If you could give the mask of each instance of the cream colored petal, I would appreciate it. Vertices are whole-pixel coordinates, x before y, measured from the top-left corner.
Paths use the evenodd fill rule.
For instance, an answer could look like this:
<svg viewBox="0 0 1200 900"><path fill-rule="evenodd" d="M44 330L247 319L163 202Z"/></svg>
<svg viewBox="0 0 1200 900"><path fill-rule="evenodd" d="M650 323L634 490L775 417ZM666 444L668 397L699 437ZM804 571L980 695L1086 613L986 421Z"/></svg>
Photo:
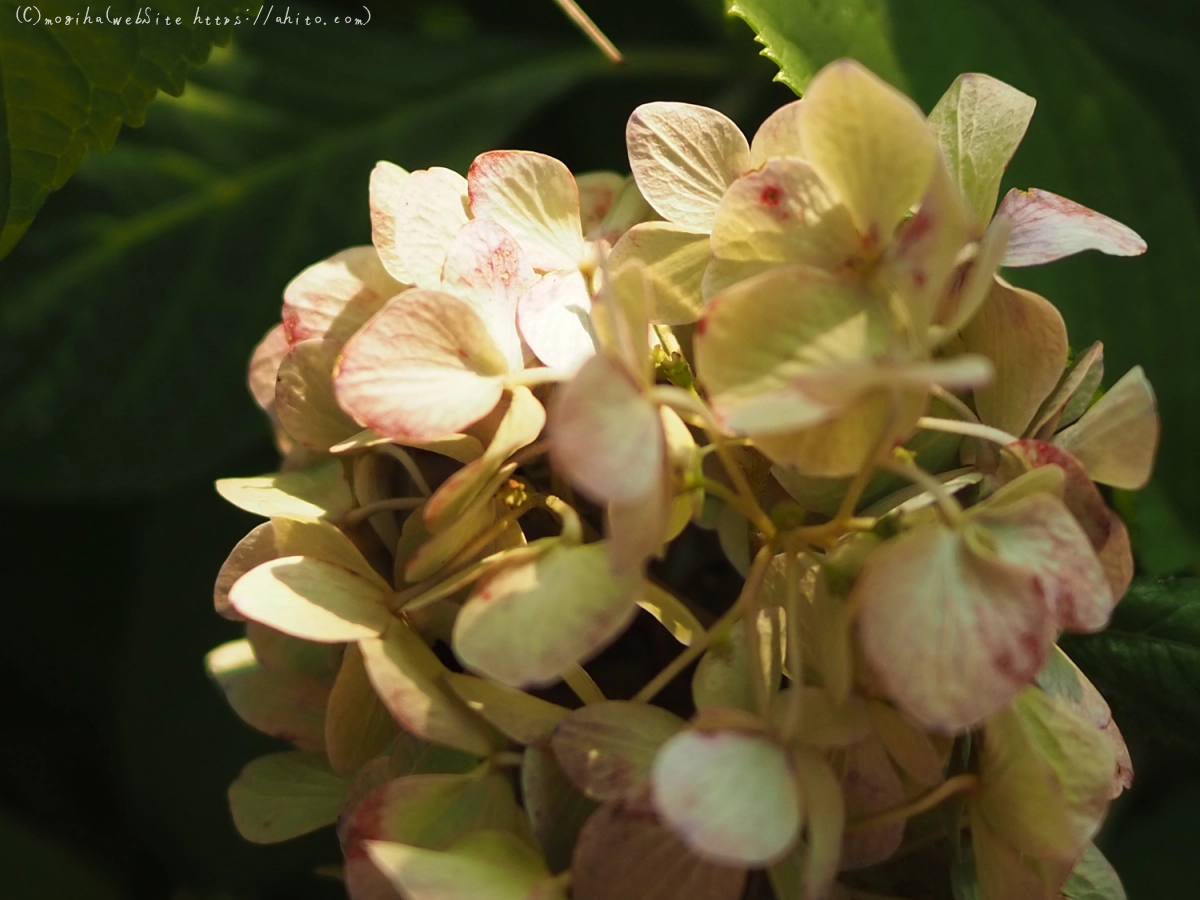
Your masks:
<svg viewBox="0 0 1200 900"><path fill-rule="evenodd" d="M803 155L800 138L802 100L796 100L781 107L769 116L758 129L752 139L750 149L750 165L758 166L773 158L780 157L799 157Z"/></svg>
<svg viewBox="0 0 1200 900"><path fill-rule="evenodd" d="M1005 197L997 213L1013 222L1012 234L1002 264L1007 267L1039 265L1087 250L1097 250L1108 255L1133 256L1143 254L1147 248L1145 241L1128 226L1063 197L1035 188L1025 191L1013 188Z"/></svg>
<svg viewBox="0 0 1200 900"><path fill-rule="evenodd" d="M333 382L339 405L364 426L399 441L432 441L461 431L493 410L503 391L503 377L509 366L484 322L467 302L441 292L412 290L394 299L346 344Z"/></svg>
<svg viewBox="0 0 1200 900"><path fill-rule="evenodd" d="M839 271L852 265L864 249L851 213L808 162L793 157L768 160L762 167L737 179L721 199L712 227L712 251L715 256L734 261L764 261L805 263L832 271Z"/></svg>
<svg viewBox="0 0 1200 900"><path fill-rule="evenodd" d="M546 155L525 151L491 151L476 158L467 174L472 215L477 219L490 219L500 224L517 240L533 267L542 272L576 267L582 261L584 249L580 219L579 193L574 178L563 163Z"/></svg>
<svg viewBox="0 0 1200 900"><path fill-rule="evenodd" d="M371 214L373 243L385 268L398 282L423 288L436 288L439 282L447 248L457 232L468 220L466 179L451 170L439 167L416 171L399 180L393 167L385 163L376 167L371 179Z"/></svg>
<svg viewBox="0 0 1200 900"><path fill-rule="evenodd" d="M968 73L959 76L930 113L929 123L956 184L968 200L976 226L982 226L989 221L995 208L1002 175L1024 136L1036 104L1035 99L989 75Z"/></svg>
<svg viewBox="0 0 1200 900"><path fill-rule="evenodd" d="M966 350L986 356L996 366L996 378L989 385L974 389L975 408L983 422L1015 435L1023 433L1037 411L1059 381L1067 362L1068 342L1066 327L1061 314L1049 301L1034 292L1014 287L997 278L979 311L960 333Z"/></svg>
<svg viewBox="0 0 1200 900"><path fill-rule="evenodd" d="M609 257L609 267L614 273L635 260L643 266L653 295L652 322L669 325L684 324L696 321L702 313L704 304L701 292L702 279L710 258L709 239L707 235L662 222L647 222L633 226L615 245Z"/></svg>
<svg viewBox="0 0 1200 900"><path fill-rule="evenodd" d="M374 246L349 248L302 271L285 287L282 319L290 345L308 339L323 338L344 342L391 298L406 287L388 274Z"/></svg>
<svg viewBox="0 0 1200 900"><path fill-rule="evenodd" d="M584 235L588 235L600 226L613 208L626 185L628 178L617 173L608 171L600 171L580 174L575 176L579 196L581 229Z"/></svg>
<svg viewBox="0 0 1200 900"><path fill-rule="evenodd" d="M522 336L539 360L551 368L573 371L595 353L595 341L589 317L592 304L591 295L581 273L575 270L546 273L521 299L518 306L518 324Z"/></svg>
<svg viewBox="0 0 1200 900"><path fill-rule="evenodd" d="M1010 222L1006 218L996 217L976 246L971 260L955 272L937 315L937 324L932 331L935 343L943 343L961 331L976 313L987 297L993 283L998 276L996 272L1006 247L1011 227Z"/></svg>
<svg viewBox="0 0 1200 900"><path fill-rule="evenodd" d="M934 170L937 147L921 112L913 102L854 61L841 60L824 67L809 85L799 118L802 153L850 209L868 251L879 250L889 241L897 225L926 191Z"/></svg>
<svg viewBox="0 0 1200 900"><path fill-rule="evenodd" d="M1154 392L1142 368L1137 366L1128 372L1075 423L1054 437L1053 442L1075 456L1095 481L1128 490L1140 489L1149 481L1160 435L1160 424Z"/></svg>
<svg viewBox="0 0 1200 900"><path fill-rule="evenodd" d="M281 427L298 443L313 450L325 451L358 432L360 427L339 407L334 396L332 379L335 362L342 348L340 340L314 339L296 343L281 363L277 377L275 407Z"/></svg>
<svg viewBox="0 0 1200 900"><path fill-rule="evenodd" d="M749 145L736 124L719 112L705 107L675 102L656 102L639 106L631 116L626 131L626 139L631 168L641 193L654 209L671 223L705 232L710 229L716 209L726 188L750 166Z"/></svg>
<svg viewBox="0 0 1200 900"><path fill-rule="evenodd" d="M248 372L248 385L255 402L265 411L272 413L274 409L276 379L279 367L289 347L284 325L280 324L271 328L253 351Z"/></svg>

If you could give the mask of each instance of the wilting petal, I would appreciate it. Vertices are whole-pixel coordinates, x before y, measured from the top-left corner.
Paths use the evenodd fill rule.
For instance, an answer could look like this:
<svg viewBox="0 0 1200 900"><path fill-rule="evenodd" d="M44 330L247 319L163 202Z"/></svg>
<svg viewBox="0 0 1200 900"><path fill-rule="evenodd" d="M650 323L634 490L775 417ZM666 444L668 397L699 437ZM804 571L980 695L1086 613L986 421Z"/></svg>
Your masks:
<svg viewBox="0 0 1200 900"><path fill-rule="evenodd" d="M573 895L579 900L679 900L735 900L742 896L746 878L745 869L709 862L695 855L652 814L635 806L609 803L592 814L581 831L571 869Z"/></svg>
<svg viewBox="0 0 1200 900"><path fill-rule="evenodd" d="M1004 450L1020 460L1032 470L1048 465L1057 466L1064 474L1061 493L1063 504L1083 529L1102 567L1110 588L1113 604L1123 596L1133 577L1134 565L1128 532L1123 521L1108 505L1078 460L1058 446L1041 441L1027 440L1007 445ZM1074 630L1097 630L1106 624L1111 607L1085 605L1090 614L1062 621L1062 626Z"/></svg>
<svg viewBox="0 0 1200 900"><path fill-rule="evenodd" d="M644 497L662 477L665 454L663 431L656 407L639 389L624 370L606 357L597 355L583 365L571 381L559 388L554 399L550 420L551 453L555 465L568 480L591 499L603 503L621 503Z"/></svg>
<svg viewBox="0 0 1200 900"><path fill-rule="evenodd" d="M1065 863L1068 872L1098 830L1108 806L1115 757L1112 745L1093 725L1062 701L1033 686L1023 691L1015 704L990 720L984 730L980 754L981 784L971 803L995 833L1014 849L1038 858Z"/></svg>
<svg viewBox="0 0 1200 900"><path fill-rule="evenodd" d="M1036 104L1035 99L990 76L977 73L968 73L959 76L929 114L929 123L956 184L966 197L978 225L987 224L995 208L1002 175L1025 134Z"/></svg>
<svg viewBox="0 0 1200 900"><path fill-rule="evenodd" d="M589 319L592 302L590 293L581 273L577 270L547 273L521 298L518 308L518 322L521 334L538 359L549 367L569 371L576 369L595 352L595 344Z"/></svg>
<svg viewBox="0 0 1200 900"><path fill-rule="evenodd" d="M1047 398L1024 436L1050 441L1055 431L1077 421L1089 407L1102 382L1104 370L1103 345L1099 342L1095 342L1078 356L1064 373L1051 395Z"/></svg>
<svg viewBox="0 0 1200 900"><path fill-rule="evenodd" d="M759 166L770 159L780 157L799 157L803 155L801 146L800 135L802 101L796 100L779 108L764 121L753 137L750 148L750 166Z"/></svg>
<svg viewBox="0 0 1200 900"><path fill-rule="evenodd" d="M480 756L487 756L503 739L464 705L441 681L446 670L433 652L406 622L394 619L381 637L361 641L360 646L368 675L378 695L393 717L407 732L428 741L453 747Z"/></svg>
<svg viewBox="0 0 1200 900"><path fill-rule="evenodd" d="M350 248L307 268L294 278L284 290L283 323L290 345L308 339L323 338L344 342L391 298L405 288L388 273L373 246Z"/></svg>
<svg viewBox="0 0 1200 900"><path fill-rule="evenodd" d="M583 257L584 248L580 219L579 195L574 178L563 163L546 155L525 151L493 151L477 156L468 173L469 192L472 213L476 219L490 219L498 223L516 239L534 268L543 272L577 267Z"/></svg>
<svg viewBox="0 0 1200 900"><path fill-rule="evenodd" d="M365 427L397 440L432 441L463 430L493 409L503 393L503 375L509 371L507 360L494 342L485 323L467 302L438 291L412 290L394 299L346 344L334 381L338 403Z"/></svg>
<svg viewBox="0 0 1200 900"><path fill-rule="evenodd" d="M230 590L230 602L237 611L246 617L298 638L325 643L342 643L377 636L386 628L391 616L383 602L385 595L376 581L324 561L298 556L278 558L259 566L240 578Z"/></svg>
<svg viewBox="0 0 1200 900"><path fill-rule="evenodd" d="M840 60L823 68L809 85L800 114L800 133L803 155L849 208L858 225L864 253L876 252L890 240L897 224L924 195L933 173L938 149L921 112L913 102L854 61Z"/></svg>
<svg viewBox="0 0 1200 900"><path fill-rule="evenodd" d="M710 258L709 236L663 222L646 222L633 226L615 245L609 257L609 269L615 273L631 260L641 263L653 293L652 321L667 325L684 324L696 321L702 313L704 304L701 295L702 280Z"/></svg>
<svg viewBox="0 0 1200 900"><path fill-rule="evenodd" d="M793 158L771 159L762 167L736 180L721 200L712 227L712 251L715 256L731 260L756 260L803 263L836 272L855 262L861 248L859 235L849 211L808 162Z"/></svg>
<svg viewBox="0 0 1200 900"><path fill-rule="evenodd" d="M587 235L600 226L607 216L626 186L627 178L614 172L600 171L576 175L575 180L579 195L580 221L583 234Z"/></svg>
<svg viewBox="0 0 1200 900"><path fill-rule="evenodd" d="M798 376L831 366L864 362L888 342L888 326L877 300L856 286L817 269L796 265L778 268L738 284L714 298L696 329L695 354L698 375L707 387L719 416L723 406L788 386Z"/></svg>
<svg viewBox="0 0 1200 900"><path fill-rule="evenodd" d="M1067 361L1068 347L1066 327L1061 315L1049 301L1032 291L1016 288L997 278L983 304L961 333L965 349L983 354L996 365L997 378L989 385L974 389L975 406L982 422L1013 434L1021 434L1059 380Z"/></svg>
<svg viewBox="0 0 1200 900"><path fill-rule="evenodd" d="M1135 256L1146 252L1146 243L1134 231L1121 223L1061 196L1035 188L1025 191L1013 188L1005 197L997 213L1013 221L1013 230L1002 265L1012 267L1039 265L1091 249L1110 255Z"/></svg>
<svg viewBox="0 0 1200 900"><path fill-rule="evenodd" d="M618 577L611 572L604 542L573 547L558 544L532 562L508 566L477 584L454 625L453 648L465 666L499 682L518 687L544 685L559 679L567 669L594 656L624 629L634 614L640 574Z"/></svg>
<svg viewBox="0 0 1200 900"><path fill-rule="evenodd" d="M650 783L651 772L657 752L664 743L686 727L682 719L661 707L627 701L607 701L588 705L573 711L560 723L552 738L551 745L558 761L575 786L589 798L600 801L617 800L637 801L643 797Z"/></svg>
<svg viewBox="0 0 1200 900"><path fill-rule="evenodd" d="M523 353L516 323L517 300L535 283L537 278L516 240L497 224L488 220L475 220L464 225L448 248L440 289L470 303L483 321L513 370L523 368Z"/></svg>
<svg viewBox="0 0 1200 900"><path fill-rule="evenodd" d="M728 186L750 166L748 142L735 123L719 112L705 107L675 102L656 102L639 106L631 116L625 133L631 168L642 195L659 214L675 224L705 232L709 231L718 205Z"/></svg>
<svg viewBox="0 0 1200 900"><path fill-rule="evenodd" d="M359 431L359 427L339 406L334 396L332 379L335 362L342 348L340 340L314 339L296 343L281 363L277 377L275 406L281 427L298 443L313 450L325 451Z"/></svg>
<svg viewBox="0 0 1200 900"><path fill-rule="evenodd" d="M448 169L437 167L416 171L399 180L392 164L380 163L371 176L371 197L372 241L382 262L392 277L405 284L434 289L440 281L446 250L456 233L467 221L467 182L462 176Z"/></svg>
<svg viewBox="0 0 1200 900"><path fill-rule="evenodd" d="M1141 489L1149 481L1158 444L1160 427L1155 396L1142 368L1138 365L1128 372L1075 423L1053 437L1054 443L1071 453L1084 467L1093 480L1127 490Z"/></svg>
<svg viewBox="0 0 1200 900"><path fill-rule="evenodd" d="M365 844L370 858L408 900L475 900L486 897L490 900L529 900L536 895L539 900L566 900L565 889L553 884L541 858L528 844L507 832L482 831L472 833L445 851L426 850L399 843L369 841Z"/></svg>
<svg viewBox="0 0 1200 900"><path fill-rule="evenodd" d="M785 751L764 736L731 731L704 731L688 730L666 741L656 757L652 775L653 805L677 836L702 858L729 865L764 865L778 860L795 844L803 819L799 790Z"/></svg>
<svg viewBox="0 0 1200 900"><path fill-rule="evenodd" d="M986 528L986 536L979 536L980 543L1001 560L1020 567L1033 575L1037 594L1044 598L1059 627L1080 631L1097 631L1106 625L1115 602L1111 587L1087 534L1061 501L1051 494L1037 493L1012 502L999 503L1000 495L993 495L994 504L980 504L970 514L973 522Z"/></svg>
<svg viewBox="0 0 1200 900"><path fill-rule="evenodd" d="M286 840L334 824L350 781L349 777L339 775L330 770L321 753L294 751L267 755L254 760L245 767L229 789L229 800L235 826L243 837L256 843L273 843Z"/></svg>
<svg viewBox="0 0 1200 900"><path fill-rule="evenodd" d="M939 523L914 529L884 544L871 555L854 586L850 602L860 604L859 632L865 656L896 703L925 728L948 732L972 726L1010 702L1040 668L1053 642L1054 630L1049 606L1030 573L991 554L979 554L961 534Z"/></svg>
<svg viewBox="0 0 1200 900"><path fill-rule="evenodd" d="M250 391L256 402L263 410L269 413L274 411L276 379L279 367L289 347L284 325L280 324L270 329L253 351L248 372L248 383Z"/></svg>

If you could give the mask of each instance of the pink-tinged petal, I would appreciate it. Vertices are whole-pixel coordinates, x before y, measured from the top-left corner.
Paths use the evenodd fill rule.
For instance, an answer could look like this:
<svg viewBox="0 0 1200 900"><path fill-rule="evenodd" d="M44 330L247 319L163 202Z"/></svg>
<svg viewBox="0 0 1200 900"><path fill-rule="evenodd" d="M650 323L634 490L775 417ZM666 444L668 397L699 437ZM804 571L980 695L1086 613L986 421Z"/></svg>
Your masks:
<svg viewBox="0 0 1200 900"><path fill-rule="evenodd" d="M504 354L512 370L523 368L523 350L516 322L517 301L536 282L537 277L516 240L497 223L487 220L473 220L462 227L449 247L443 271L441 289L470 303L486 324L496 344Z"/></svg>
<svg viewBox="0 0 1200 900"><path fill-rule="evenodd" d="M863 247L850 211L805 160L792 158L771 159L760 168L736 180L722 198L712 225L712 251L715 256L734 261L763 261L805 263L832 271L837 271L854 263Z"/></svg>
<svg viewBox="0 0 1200 900"><path fill-rule="evenodd" d="M750 165L759 166L771 159L781 157L802 157L800 136L802 100L796 100L781 107L769 116L754 134L750 148Z"/></svg>
<svg viewBox="0 0 1200 900"><path fill-rule="evenodd" d="M275 408L281 427L298 443L313 450L325 451L359 431L359 426L339 407L334 395L332 378L335 362L342 347L340 340L315 339L295 343L280 366L276 383Z"/></svg>
<svg viewBox="0 0 1200 900"><path fill-rule="evenodd" d="M468 173L469 194L472 214L476 219L490 219L500 224L518 241L534 268L543 272L577 267L584 255L578 190L574 178L563 163L546 155L525 151L493 151L476 157Z"/></svg>
<svg viewBox="0 0 1200 900"><path fill-rule="evenodd" d="M1013 287L997 277L982 307L961 332L963 343L968 351L983 354L994 363L998 375L991 384L976 389L974 393L976 411L983 422L1015 435L1023 433L1035 414L1059 381L1067 361L1068 345L1066 326L1060 313L1049 301L1034 292Z"/></svg>
<svg viewBox="0 0 1200 900"><path fill-rule="evenodd" d="M1154 392L1142 368L1138 365L1127 373L1074 424L1054 436L1053 441L1078 459L1093 480L1127 490L1139 490L1149 481L1160 436L1160 424Z"/></svg>
<svg viewBox="0 0 1200 900"><path fill-rule="evenodd" d="M939 305L946 294L958 255L967 244L969 236L967 214L961 195L942 162L938 160L928 189L914 215L900 226L884 260L883 275L902 300L910 318L914 332L919 336L924 336L935 319Z"/></svg>
<svg viewBox="0 0 1200 900"><path fill-rule="evenodd" d="M959 76L930 113L929 123L956 184L969 203L976 223L982 225L989 220L995 207L1002 175L1025 134L1036 104L1035 99L989 75L968 73Z"/></svg>
<svg viewBox="0 0 1200 900"><path fill-rule="evenodd" d="M250 362L248 374L249 389L257 404L268 413L274 412L276 378L280 365L289 348L286 332L283 325L279 324L270 329L254 350Z"/></svg>
<svg viewBox="0 0 1200 900"><path fill-rule="evenodd" d="M398 178L391 164L380 163L371 176L371 201L372 239L381 261L391 275L402 283L423 288L436 288L439 282L447 248L457 232L467 221L467 182L462 176L448 169L438 167L414 172L402 179Z"/></svg>
<svg viewBox="0 0 1200 900"><path fill-rule="evenodd" d="M876 252L889 242L897 225L926 192L933 174L938 150L922 113L913 102L855 61L841 60L824 67L810 83L800 114L800 136L803 155L850 209L862 236L864 252Z"/></svg>
<svg viewBox="0 0 1200 900"><path fill-rule="evenodd" d="M1106 625L1116 601L1106 573L1098 558L1088 535L1063 502L1051 494L1036 493L1014 501L976 506L971 513L971 521L986 528L986 535L979 535L979 543L1002 560L1029 572L1035 579L1037 593L1044 598L1058 625L1072 631L1098 631Z"/></svg>
<svg viewBox="0 0 1200 900"><path fill-rule="evenodd" d="M997 276L996 271L1006 247L1012 225L1007 218L997 216L992 222L976 246L974 255L970 262L959 268L951 279L950 286L943 299L936 318L937 326L934 330L935 342L941 342L957 333L971 320L985 300Z"/></svg>
<svg viewBox="0 0 1200 900"><path fill-rule="evenodd" d="M307 268L294 278L284 290L283 323L290 344L317 338L345 341L389 300L406 287L388 273L373 246L350 248Z"/></svg>
<svg viewBox="0 0 1200 900"><path fill-rule="evenodd" d="M597 229L609 214L624 189L629 179L614 172L601 171L581 174L575 176L579 197L581 226L583 234L587 235Z"/></svg>
<svg viewBox="0 0 1200 900"><path fill-rule="evenodd" d="M899 707L925 728L948 733L972 726L1008 704L1038 672L1054 640L1052 613L1032 574L991 554L980 555L959 532L937 523L912 530L884 544L871 555L854 586L850 602L860 604L859 634L864 654L886 690Z"/></svg>
<svg viewBox="0 0 1200 900"><path fill-rule="evenodd" d="M879 737L872 734L869 738L846 749L842 781L847 817L851 820L864 818L902 805L905 798L904 787ZM865 868L887 860L896 852L902 841L906 823L902 820L868 830L846 834L843 840L840 868L844 871Z"/></svg>
<svg viewBox="0 0 1200 900"><path fill-rule="evenodd" d="M729 185L750 166L749 146L743 134L729 118L710 108L677 102L656 102L639 106L633 113L626 128L626 142L633 175L642 194L654 209L671 223L705 232L709 231L716 209Z"/></svg>
<svg viewBox="0 0 1200 900"><path fill-rule="evenodd" d="M595 342L590 321L591 296L583 277L578 270L559 272L552 272L542 277L521 299L518 306L518 323L521 335L540 361L551 368L573 371L595 353Z"/></svg>
<svg viewBox="0 0 1200 900"><path fill-rule="evenodd" d="M685 730L669 739L659 750L651 773L653 805L677 837L696 854L718 864L751 866L764 865L779 861L797 841L804 817L800 790L785 750L762 735L731 731Z"/></svg>
<svg viewBox="0 0 1200 900"><path fill-rule="evenodd" d="M621 504L610 504L607 509L605 533L612 570L619 575L640 571L644 563L652 557L661 557L666 543L671 538L672 514L675 509L670 473L664 467L659 480L646 495Z"/></svg>
<svg viewBox="0 0 1200 900"><path fill-rule="evenodd" d="M461 431L493 410L503 392L503 377L508 371L508 363L482 320L467 302L436 291L412 290L395 298L346 344L333 382L338 403L362 425L398 441L433 441Z"/></svg>
<svg viewBox="0 0 1200 900"><path fill-rule="evenodd" d="M663 431L656 406L646 397L623 369L604 355L596 355L582 366L572 380L557 390L551 410L549 431L552 460L564 477L591 499L601 503L624 503L646 496L662 477L665 454Z"/></svg>
<svg viewBox="0 0 1200 900"><path fill-rule="evenodd" d="M1108 505L1078 460L1059 447L1042 441L1027 440L1008 445L1005 449L1031 469L1049 465L1055 465L1064 472L1062 499L1067 509L1080 525L1087 536L1103 569L1111 591L1113 604L1123 596L1132 580L1134 567L1129 535L1124 522ZM1064 623L1064 627L1080 630L1093 630L1107 622L1107 615L1097 610L1090 629L1085 622Z"/></svg>
<svg viewBox="0 0 1200 900"><path fill-rule="evenodd" d="M1025 191L1014 188L1006 195L996 215L1005 216L1013 222L1013 230L1002 265L1008 267L1040 265L1087 250L1097 250L1108 255L1135 256L1144 253L1147 248L1145 241L1130 228L1119 222L1061 196L1035 188Z"/></svg>

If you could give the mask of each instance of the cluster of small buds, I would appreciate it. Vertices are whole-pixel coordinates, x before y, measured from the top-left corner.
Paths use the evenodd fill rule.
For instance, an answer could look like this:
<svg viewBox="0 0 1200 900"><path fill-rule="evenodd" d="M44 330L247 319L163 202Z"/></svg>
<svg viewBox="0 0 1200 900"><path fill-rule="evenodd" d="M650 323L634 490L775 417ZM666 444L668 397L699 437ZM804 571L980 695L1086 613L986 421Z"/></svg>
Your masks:
<svg viewBox="0 0 1200 900"><path fill-rule="evenodd" d="M749 141L721 112L678 102L637 108L626 129L631 175L578 175L541 153L496 150L477 157L467 174L379 163L369 181L373 246L351 248L305 270L286 287L281 321L253 354L250 389L273 422L284 462L279 474L217 482L229 502L268 519L235 547L216 583L217 612L246 623L247 637L212 651L207 666L247 723L296 747L252 762L229 790L236 825L249 840L274 842L336 823L345 863L338 869L353 900L738 899L752 870L763 869L778 900L816 900L893 886L891 865L917 848L944 848L928 878L980 900L1058 900L1073 878L1120 886L1090 841L1133 771L1105 700L1055 644L1061 631L1100 631L1133 577L1128 534L1096 484L1136 490L1148 481L1159 432L1153 392L1139 367L1101 394L1102 346L1071 354L1061 314L1043 297L1001 279L997 268L1042 264L1086 249L1135 256L1146 246L1124 225L1049 192L1012 190L996 208L1002 176L1033 115L1033 99L985 75L962 75L929 115L859 65L841 60L818 72L804 98L777 110ZM717 620L648 573L688 528L712 529L744 586ZM658 620L680 649L628 699L609 700L584 667L629 628L641 610ZM670 682L691 672L691 705L669 709L652 702ZM579 703L551 703L563 682Z"/></svg>

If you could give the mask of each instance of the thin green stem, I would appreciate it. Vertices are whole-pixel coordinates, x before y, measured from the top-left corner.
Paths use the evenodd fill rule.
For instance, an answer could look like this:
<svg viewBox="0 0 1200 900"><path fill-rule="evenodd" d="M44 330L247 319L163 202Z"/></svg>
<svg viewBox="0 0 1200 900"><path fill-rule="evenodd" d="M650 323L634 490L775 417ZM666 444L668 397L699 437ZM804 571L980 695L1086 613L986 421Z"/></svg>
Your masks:
<svg viewBox="0 0 1200 900"><path fill-rule="evenodd" d="M962 507L955 498L936 477L912 463L904 463L894 460L885 460L880 463L881 468L903 477L925 489L935 498L939 510L945 523L953 527L961 523L963 516Z"/></svg>
<svg viewBox="0 0 1200 900"><path fill-rule="evenodd" d="M981 439L1004 446L1020 440L1017 437L997 428L976 422L961 421L934 417L925 416L918 419L917 426L924 429L968 436Z"/></svg>
<svg viewBox="0 0 1200 900"><path fill-rule="evenodd" d="M979 783L979 776L965 772L948 779L925 794L906 804L847 823L845 831L850 834L868 830L908 819L934 808L945 800L957 793L974 791Z"/></svg>
<svg viewBox="0 0 1200 900"><path fill-rule="evenodd" d="M405 468L417 489L426 497L430 496L432 492L422 472L409 452L403 447L393 443L377 445L377 450L395 459Z"/></svg>
<svg viewBox="0 0 1200 900"><path fill-rule="evenodd" d="M382 500L353 509L342 516L342 525L354 525L377 513L401 510L412 510L419 506L425 501L424 497L394 498Z"/></svg>
<svg viewBox="0 0 1200 900"><path fill-rule="evenodd" d="M774 546L769 542L758 551L738 598L712 627L698 635L695 641L687 646L632 698L634 702L649 702L686 667L703 653L716 637L728 629L743 613L747 606L754 605L773 556Z"/></svg>

